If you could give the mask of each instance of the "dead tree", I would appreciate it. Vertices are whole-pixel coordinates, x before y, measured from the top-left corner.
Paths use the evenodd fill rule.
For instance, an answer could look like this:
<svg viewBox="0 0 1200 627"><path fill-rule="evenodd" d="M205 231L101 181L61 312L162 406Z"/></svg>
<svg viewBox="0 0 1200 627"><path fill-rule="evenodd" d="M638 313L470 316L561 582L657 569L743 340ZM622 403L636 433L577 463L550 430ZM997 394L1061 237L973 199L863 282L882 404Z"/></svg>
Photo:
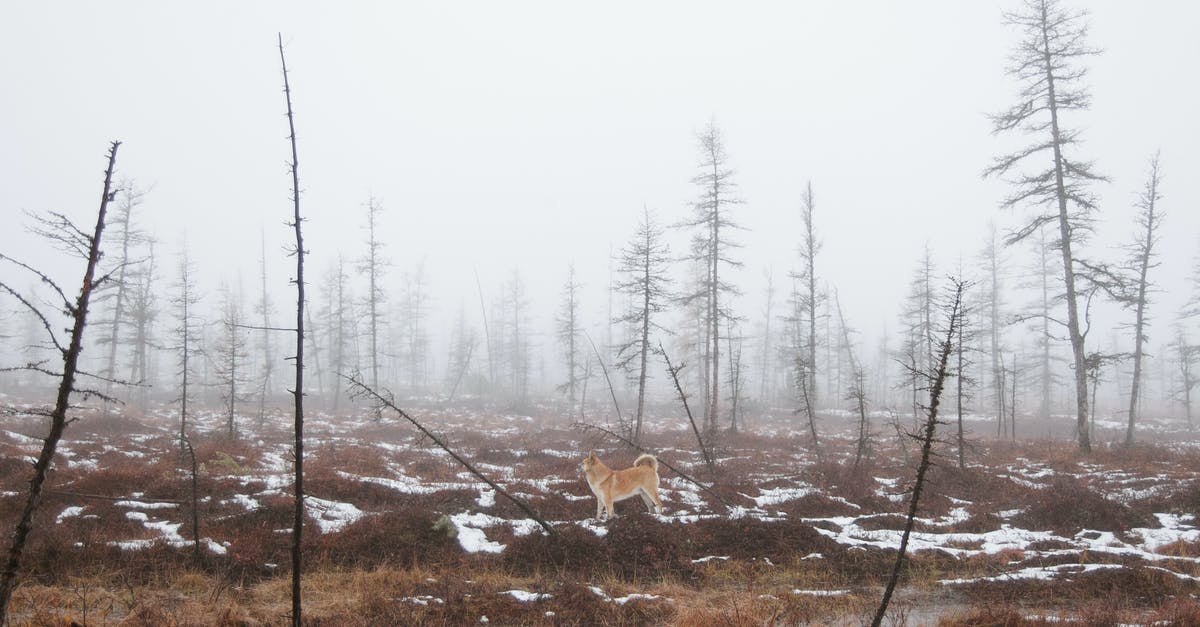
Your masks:
<svg viewBox="0 0 1200 627"><path fill-rule="evenodd" d="M382 208L378 200L372 195L367 202L367 222L365 227L368 235L365 254L359 261L357 269L366 276L368 285L365 301L369 340L369 364L372 387L378 387L379 355L378 342L386 298L386 293L383 288L383 280L384 270L389 264L382 254L384 244L379 238L377 232L377 221Z"/></svg>
<svg viewBox="0 0 1200 627"><path fill-rule="evenodd" d="M134 286L130 280L135 270L134 265L141 262L133 258L136 252L134 248L146 240L143 232L135 227L133 218L134 209L141 203L144 192L137 189L133 181L126 181L119 185L119 198L115 220L116 238L120 249L114 262L115 268L112 272L113 279L111 283L113 294L106 296L112 301L111 312L111 319L107 320L108 332L101 342L108 345L107 364L104 375L109 380L106 384L106 394L111 396L113 383L117 376L117 362L118 348L122 340L122 328L131 322L127 319L133 295Z"/></svg>
<svg viewBox="0 0 1200 627"><path fill-rule="evenodd" d="M655 222L651 213L644 206L642 221L635 236L621 252L618 267L624 278L616 284L616 289L623 293L635 303L628 313L615 321L635 328L631 338L617 349L617 366L637 377L638 398L633 430L633 440L637 441L640 437L644 415L645 399L648 376L648 359L653 350L650 340L651 331L666 331L654 319L665 310L669 279L666 271L670 260L669 246L663 241L664 232Z"/></svg>
<svg viewBox="0 0 1200 627"><path fill-rule="evenodd" d="M729 218L730 209L743 201L733 195L733 172L728 166L723 137L716 125L711 122L698 136L701 153L701 172L692 180L700 189L700 196L693 204L693 217L679 226L694 228L689 260L703 267L699 289L683 297L686 304L698 299L704 306L703 320L705 348L702 368L706 384L705 417L706 429L715 431L720 408L720 344L722 324L731 317L728 299L739 294L737 288L721 276L724 268L735 269L743 265L730 256L730 250L741 246L732 240L729 232L741 228Z"/></svg>
<svg viewBox="0 0 1200 627"><path fill-rule="evenodd" d="M144 409L146 401L147 389L152 386L151 363L151 349L155 344L156 339L154 334L155 322L159 313L154 286L156 280L155 267L155 242L151 239L147 239L148 251L145 261L136 268L130 277L132 285L129 315L133 329L131 365L128 380L137 384L137 405Z"/></svg>
<svg viewBox="0 0 1200 627"><path fill-rule="evenodd" d="M948 372L948 363L961 319L961 303L964 285L960 280L953 280L950 302L946 309L948 327L940 348L934 370L928 373L930 378L929 404L925 409L925 419L920 437L921 455L911 496L904 529L894 565L880 604L872 623L873 627L881 625L892 595L897 584L916 517L920 497L924 487L926 474L932 463L932 447L937 426L940 399Z"/></svg>
<svg viewBox="0 0 1200 627"><path fill-rule="evenodd" d="M1184 405L1186 419L1189 431L1194 429L1192 406L1193 402L1192 394L1193 390L1200 381L1200 349L1200 345L1190 343L1181 323L1176 325L1175 338L1171 345L1174 353L1174 365L1180 378L1178 383L1171 393L1173 399Z"/></svg>
<svg viewBox="0 0 1200 627"><path fill-rule="evenodd" d="M188 248L185 242L180 254L177 282L175 286L178 290L171 299L178 325L174 331L176 344L172 348L177 351L177 372L180 382L180 394L178 398L180 413L178 438L181 454L187 436L189 412L189 404L191 400L193 361L200 348L200 331L195 309L200 299L196 289L194 276L195 270L190 260Z"/></svg>
<svg viewBox="0 0 1200 627"><path fill-rule="evenodd" d="M293 215L288 225L294 230L295 247L292 251L296 258L296 275L294 280L297 290L294 369L295 383L292 392L294 400L294 506L291 555L292 567L292 627L300 627L302 623L301 579L302 575L302 533L304 514L303 464L304 460L304 425L303 400L305 299L304 266L303 262L306 252L303 245L296 135L288 75L281 33L278 38L287 112L291 158L289 168L292 179L292 193Z"/></svg>
<svg viewBox="0 0 1200 627"><path fill-rule="evenodd" d="M815 408L817 404L816 374L817 340L817 309L822 299L817 288L815 265L816 256L821 248L822 244L816 235L813 215L815 208L811 179L806 186L801 205L801 216L803 223L803 230L799 250L801 261L801 270L791 276L800 286L800 290L795 292L793 305L796 330L796 349L803 354L803 360L795 360L796 365L805 365L807 371L803 374L807 379L804 387L807 391L806 405Z"/></svg>
<svg viewBox="0 0 1200 627"><path fill-rule="evenodd" d="M240 294L225 286L222 290L222 317L218 338L213 351L216 359L215 370L226 415L228 438L233 439L237 437L236 412L238 403L246 402L247 395L243 387L247 384L245 370L249 354L247 350Z"/></svg>
<svg viewBox="0 0 1200 627"><path fill-rule="evenodd" d="M577 344L581 333L579 318L579 290L581 285L576 281L574 263L568 266L568 276L562 292L563 299L559 313L556 319L556 333L562 352L563 362L567 369L567 381L558 386L557 390L568 392L568 422L572 422L576 410L577 388L579 381L579 352Z"/></svg>
<svg viewBox="0 0 1200 627"><path fill-rule="evenodd" d="M1087 72L1080 62L1099 52L1086 46L1086 13L1067 10L1058 0L1025 0L1022 10L1004 15L1006 24L1019 28L1023 36L1011 58L1008 71L1021 85L1017 101L1010 109L991 117L995 134L1018 131L1031 136L1031 142L1017 151L996 159L984 175L1006 178L1015 190L1002 202L1005 208L1031 208L1031 214L1021 227L1007 237L1007 244L1017 243L1038 232L1044 224L1058 226L1056 246L1061 253L1067 315L1065 321L1073 356L1076 399L1076 428L1079 452L1087 454L1092 449L1089 431L1085 341L1076 273L1080 247L1090 230L1095 203L1087 188L1089 183L1106 179L1093 171L1092 163L1077 159L1074 152L1081 140L1081 133L1064 125L1064 114L1089 108L1091 96L1082 82Z"/></svg>
<svg viewBox="0 0 1200 627"><path fill-rule="evenodd" d="M261 330L259 350L263 359L262 364L261 387L259 397L259 405L258 422L260 427L264 424L266 416L266 404L273 391L274 355L271 335L273 331L271 317L274 312L274 307L268 292L267 261L265 239L265 232L261 238L261 256L260 273L261 287L260 298L255 307L255 312L261 316Z"/></svg>
<svg viewBox="0 0 1200 627"><path fill-rule="evenodd" d="M1140 398L1139 393L1145 339L1145 329L1148 324L1147 309L1149 302L1148 293L1152 287L1147 277L1150 269L1157 267L1155 247L1159 238L1159 231L1164 215L1156 203L1161 197L1159 190L1160 180L1159 158L1157 154L1151 159L1149 177L1136 204L1139 211L1136 221L1141 230L1135 243L1126 248L1129 253L1128 268L1135 276L1133 288L1123 304L1135 310L1133 368L1125 446L1133 446L1137 409Z"/></svg>
<svg viewBox="0 0 1200 627"><path fill-rule="evenodd" d="M101 242L108 206L116 194L111 188L119 141L113 141L110 146L96 223L91 235L76 227L64 216L56 216L58 224L49 236L72 253L87 259L79 293L73 303L58 286L43 273L3 255L0 259L32 272L55 291L65 312L72 318L69 343L63 347L54 331L55 325L40 312L31 302L6 284L0 282L0 289L18 299L41 323L50 340L63 359L63 371L54 373L59 379L54 407L49 413L50 427L36 462L27 497L11 539L3 572L0 576L0 626L6 621L8 607L19 570L21 557L33 525L33 520L53 458L66 427L71 394L78 390L75 386L90 300L97 285L102 283L109 277L96 275L101 252Z"/></svg>

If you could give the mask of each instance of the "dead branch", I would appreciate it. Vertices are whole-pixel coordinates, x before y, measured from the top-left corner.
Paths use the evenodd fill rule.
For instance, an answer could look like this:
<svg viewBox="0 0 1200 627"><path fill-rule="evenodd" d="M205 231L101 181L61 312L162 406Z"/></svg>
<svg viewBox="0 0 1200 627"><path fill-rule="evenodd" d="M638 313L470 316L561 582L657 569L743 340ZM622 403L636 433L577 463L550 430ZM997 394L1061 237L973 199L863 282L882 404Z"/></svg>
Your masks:
<svg viewBox="0 0 1200 627"><path fill-rule="evenodd" d="M412 424L426 437L432 441L475 476L513 503L545 530L548 535L556 535L554 529L533 510L531 506L511 494L486 476L465 459L448 446L449 445L418 421L396 405L390 392L385 391L386 397L356 378L350 376L340 375L350 383L351 395L372 399L378 411L385 407L392 410Z"/></svg>
<svg viewBox="0 0 1200 627"><path fill-rule="evenodd" d="M659 345L659 351L663 356L672 379L679 399L682 403L699 446L710 475L715 477L715 463L709 450L695 422L693 415L687 402L687 397L682 388L677 375L685 365L681 364L677 367L673 366L660 340Z"/></svg>
<svg viewBox="0 0 1200 627"><path fill-rule="evenodd" d="M584 334L592 348L598 362L601 368L609 390L618 419L618 424L622 430L627 430L625 424L617 399L614 387L604 361L600 355L594 342L588 333L585 330Z"/></svg>

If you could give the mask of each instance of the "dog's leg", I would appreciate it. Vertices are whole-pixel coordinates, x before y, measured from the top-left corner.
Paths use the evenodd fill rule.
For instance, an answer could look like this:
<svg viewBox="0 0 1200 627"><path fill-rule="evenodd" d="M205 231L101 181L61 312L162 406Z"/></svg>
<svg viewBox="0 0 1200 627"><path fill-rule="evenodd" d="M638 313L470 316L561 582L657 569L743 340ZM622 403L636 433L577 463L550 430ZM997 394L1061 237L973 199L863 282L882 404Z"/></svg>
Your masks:
<svg viewBox="0 0 1200 627"><path fill-rule="evenodd" d="M604 501L604 505L608 512L607 517L610 518L615 518L616 516L613 500L610 495L606 495Z"/></svg>
<svg viewBox="0 0 1200 627"><path fill-rule="evenodd" d="M597 497L596 519L600 520L603 510L603 500L599 497Z"/></svg>
<svg viewBox="0 0 1200 627"><path fill-rule="evenodd" d="M659 499L657 486L653 486L648 493L649 495L649 499L651 499L655 505L659 515L662 515L663 509L660 499Z"/></svg>
<svg viewBox="0 0 1200 627"><path fill-rule="evenodd" d="M648 511L654 511L654 503L646 490L642 489L639 489L639 495L644 503L647 507Z"/></svg>

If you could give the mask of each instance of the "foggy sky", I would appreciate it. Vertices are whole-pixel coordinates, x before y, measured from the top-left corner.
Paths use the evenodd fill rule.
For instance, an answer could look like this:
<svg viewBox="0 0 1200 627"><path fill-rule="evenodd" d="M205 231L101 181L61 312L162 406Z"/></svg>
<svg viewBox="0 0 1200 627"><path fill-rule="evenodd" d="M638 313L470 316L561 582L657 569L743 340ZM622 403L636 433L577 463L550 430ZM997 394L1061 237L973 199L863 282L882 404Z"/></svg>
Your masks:
<svg viewBox="0 0 1200 627"><path fill-rule="evenodd" d="M57 260L18 227L25 211L59 210L86 223L97 202L108 141L122 139L119 173L150 189L139 218L171 256L186 238L207 294L215 295L217 282L243 280L253 295L261 235L265 234L277 304L290 304L287 218L290 213L287 132L275 33L283 32L294 94L306 233L314 278L341 252L350 261L362 254L364 203L372 193L384 206L381 229L392 262L390 291L399 291L400 274L424 258L435 294L435 343L460 305L476 314L475 270L492 298L515 267L525 276L540 333L547 333L571 261L585 284L584 313L591 330L604 322L610 253L626 244L645 205L667 225L688 216L699 158L695 133L712 119L723 130L738 189L743 293L734 308L753 322L762 315L764 272L773 271L782 299L787 272L796 265L801 191L811 179L817 199L818 275L838 289L849 323L870 336L895 325L908 281L927 242L944 274L974 262L992 220L1003 230L1020 217L996 209L1007 187L979 174L1017 140L993 137L986 115L1009 107L1016 89L1003 70L1017 33L1001 24L1000 13L1015 2L620 2L589 6L558 2L280 3L10 2L0 14L0 250L61 270ZM1152 311L1162 330L1186 296L1184 286L1200 241L1199 40L1200 5L1187 2L1113 2L1091 2L1091 43L1105 52L1089 61L1093 110L1065 121L1084 132L1086 155L1112 182L1095 186L1101 218L1092 256L1117 258L1113 247L1132 236L1132 202L1143 184L1148 156L1161 147L1166 223L1155 280L1166 288ZM673 251L684 253L686 233L672 234Z"/></svg>

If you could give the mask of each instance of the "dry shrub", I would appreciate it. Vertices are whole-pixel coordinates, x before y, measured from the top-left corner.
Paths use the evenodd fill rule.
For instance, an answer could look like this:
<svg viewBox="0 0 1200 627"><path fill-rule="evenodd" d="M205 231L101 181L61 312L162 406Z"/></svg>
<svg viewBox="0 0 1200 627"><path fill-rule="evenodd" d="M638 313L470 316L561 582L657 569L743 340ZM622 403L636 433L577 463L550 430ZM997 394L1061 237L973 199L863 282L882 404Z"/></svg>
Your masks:
<svg viewBox="0 0 1200 627"><path fill-rule="evenodd" d="M661 522L651 516L639 514L630 516L620 516L610 520L608 524L608 532L602 540L613 571L617 576L627 580L644 580L689 571L691 564L681 540L678 526Z"/></svg>
<svg viewBox="0 0 1200 627"><path fill-rule="evenodd" d="M313 563L367 569L386 563L410 567L420 564L454 564L460 560L463 553L456 539L450 535L444 525L436 528L439 516L430 510L415 508L404 508L397 511L367 516L335 533L311 534Z"/></svg>
<svg viewBox="0 0 1200 627"><path fill-rule="evenodd" d="M1106 498L1074 477L1057 476L1047 487L1032 493L1026 510L1015 517L1015 524L1032 529L1051 529L1068 537L1083 529L1090 529L1115 532L1123 532L1133 527L1155 526L1155 520L1148 512L1132 510L1129 506Z"/></svg>
<svg viewBox="0 0 1200 627"><path fill-rule="evenodd" d="M693 556L721 555L741 559L766 558L781 563L791 558L796 558L815 553L826 554L842 550L835 542L821 535L810 525L796 520L766 521L754 518L731 519L723 518L702 519L691 525L686 537L686 545Z"/></svg>
<svg viewBox="0 0 1200 627"><path fill-rule="evenodd" d="M777 504L771 506L770 510L781 512L792 518L819 518L857 515L862 511L842 501L832 499L824 494L812 493L796 499Z"/></svg>
<svg viewBox="0 0 1200 627"><path fill-rule="evenodd" d="M964 613L939 619L937 627L1031 627L1049 625L1048 620L1041 618L1026 619L1016 607L1008 605L986 605L974 608Z"/></svg>
<svg viewBox="0 0 1200 627"><path fill-rule="evenodd" d="M983 602L998 602L1044 604L1065 607L1081 607L1098 602L1118 603L1120 607L1111 607L1111 610L1158 605L1174 598L1187 596L1193 589L1193 585L1181 581L1173 575L1160 571L1134 567L1109 568L1077 573L1063 573L1051 580L1029 580L982 582L966 585L959 588L967 597Z"/></svg>
<svg viewBox="0 0 1200 627"><path fill-rule="evenodd" d="M872 469L864 466L856 470L852 464L836 460L827 460L811 466L808 470L810 481L830 494L840 497L869 511L875 511L891 509L895 506L890 501L876 493L880 484L874 480Z"/></svg>
<svg viewBox="0 0 1200 627"><path fill-rule="evenodd" d="M604 541L591 531L572 525L556 527L556 535L551 536L536 532L514 538L502 554L503 563L519 574L528 574L554 570L560 577L569 574L576 576L597 576L600 565L607 569L608 563L604 557L606 550Z"/></svg>

